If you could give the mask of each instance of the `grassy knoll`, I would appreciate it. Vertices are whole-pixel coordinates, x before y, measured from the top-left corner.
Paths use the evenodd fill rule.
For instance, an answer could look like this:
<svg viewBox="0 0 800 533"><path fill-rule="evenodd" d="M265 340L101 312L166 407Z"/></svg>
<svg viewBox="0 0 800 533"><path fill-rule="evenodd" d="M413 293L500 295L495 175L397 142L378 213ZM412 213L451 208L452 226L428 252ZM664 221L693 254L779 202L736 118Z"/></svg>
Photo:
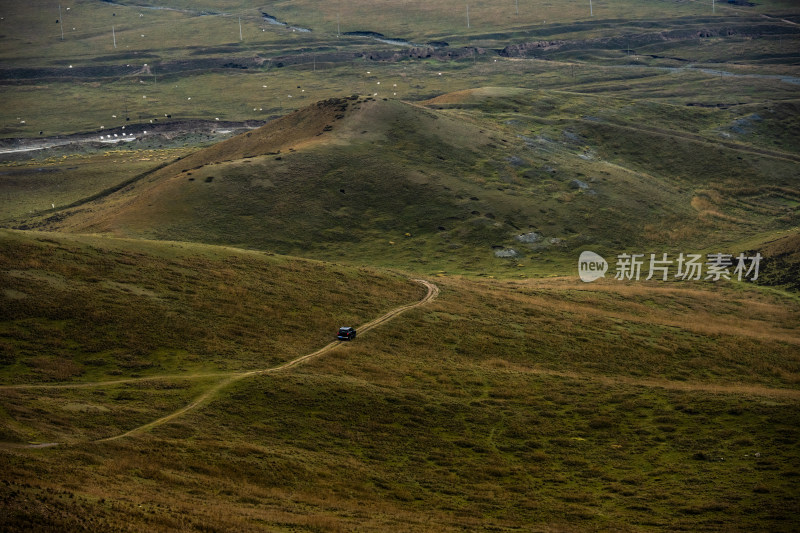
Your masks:
<svg viewBox="0 0 800 533"><path fill-rule="evenodd" d="M416 300L422 290L414 284L366 269L343 268L312 262L231 250L173 243L162 244L97 238L4 232L2 237L3 315L2 329L3 357L2 380L7 383L81 381L85 382L170 373L177 374L267 367L303 354L331 339L340 323L358 325L399 304Z"/></svg>
<svg viewBox="0 0 800 533"><path fill-rule="evenodd" d="M662 102L642 102L611 95L587 95L561 91L489 88L450 93L418 105L378 98L322 101L256 130L193 153L114 194L74 208L42 215L35 224L76 232L114 232L128 236L224 244L319 258L404 268L431 273L440 271L511 275L565 273L547 262L576 257L586 247L614 255L630 249L641 254L659 248L666 252L743 252L740 242L762 233L796 229L798 195L793 184L799 159L795 150L784 150L774 130L784 131L792 105L775 106L782 112L771 114L752 107L735 112Z"/></svg>
<svg viewBox="0 0 800 533"><path fill-rule="evenodd" d="M732 530L792 530L796 504L798 368L797 302L754 289L612 284L586 286L570 279L519 283L452 279L440 279L441 295L433 304L404 315L321 359L287 372L243 380L223 390L213 402L145 435L108 443L29 450L6 450L3 495L7 527L103 528L166 530L181 528L254 530L265 529L438 531L506 528L637 531L656 529L705 531ZM59 434L46 421L65 416L57 412L32 422L46 436ZM82 426L109 417L86 407ZM132 401L123 397L105 404L122 407ZM90 403L70 392L70 404Z"/></svg>

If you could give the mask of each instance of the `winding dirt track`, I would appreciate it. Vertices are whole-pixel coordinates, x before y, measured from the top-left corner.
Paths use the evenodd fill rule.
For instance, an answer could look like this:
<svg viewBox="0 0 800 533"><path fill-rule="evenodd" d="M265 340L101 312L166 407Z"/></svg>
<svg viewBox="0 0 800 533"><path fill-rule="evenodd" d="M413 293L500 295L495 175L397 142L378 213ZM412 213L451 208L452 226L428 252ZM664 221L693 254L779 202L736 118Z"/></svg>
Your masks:
<svg viewBox="0 0 800 533"><path fill-rule="evenodd" d="M232 373L223 372L174 375L162 375L97 382L66 384L53 384L3 385L0 389L41 388L57 389L70 388L86 388L162 379L194 379L210 377L218 377L222 378L187 405L165 416L121 434L99 440L94 442L108 442L142 433L173 420L209 401L220 391L234 382L253 376L278 372L294 367L330 352L340 345L341 341L333 341L320 349L271 368ZM609 386L624 385L680 391L706 392L716 394L733 394L749 396L760 396L792 401L800 400L800 390L773 388L756 385L712 384L679 382L662 379L637 378L620 376L615 377L560 371L538 368L534 369L513 367L510 371L521 372L575 379L582 379L599 382ZM439 290L436 285L425 280L415 279L414 281L426 286L427 294L417 302L398 307L375 319L357 328L361 335L391 320L403 312L426 304L438 296ZM18 443L0 443L1 448L43 448L56 446L60 443L22 444Z"/></svg>
<svg viewBox="0 0 800 533"><path fill-rule="evenodd" d="M340 345L342 341L333 341L319 350L299 357L275 367L232 374L211 387L189 404L163 417L119 435L101 439L95 442L104 442L116 440L144 432L177 418L203 404L215 395L222 389L235 382L251 376L277 372L294 367L331 351ZM362 334L382 324L391 320L400 314L411 309L424 305L438 296L439 290L436 285L425 280L415 279L414 281L424 285L427 289L427 293L420 301L402 306L394 309L374 320L356 328Z"/></svg>

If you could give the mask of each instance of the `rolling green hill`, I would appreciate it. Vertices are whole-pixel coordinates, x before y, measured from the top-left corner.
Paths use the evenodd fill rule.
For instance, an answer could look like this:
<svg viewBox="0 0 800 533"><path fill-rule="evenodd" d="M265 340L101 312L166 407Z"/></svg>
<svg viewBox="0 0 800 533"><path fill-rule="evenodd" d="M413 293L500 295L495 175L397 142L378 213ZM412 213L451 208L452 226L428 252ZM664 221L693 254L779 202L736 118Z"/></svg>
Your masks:
<svg viewBox="0 0 800 533"><path fill-rule="evenodd" d="M160 243L92 237L2 231L2 333L4 352L1 376L6 383L112 379L121 376L250 369L273 365L301 354L334 335L339 324L362 323L383 311L419 297L419 287L395 275L366 268L349 268L305 260L187 243Z"/></svg>
<svg viewBox="0 0 800 533"><path fill-rule="evenodd" d="M2 276L0 455L3 459L2 520L6 531L140 530L335 531L447 531L492 529L595 530L792 530L797 502L799 351L797 299L749 286L597 282L589 286L573 278L514 281L437 278L441 291L437 300L403 314L301 366L224 381L244 369L266 369L324 345L341 322L358 323L420 298L421 288L394 274L218 247L45 233L3 231L0 241ZM124 438L98 442L176 412L174 419ZM210 392L194 409L180 410Z"/></svg>
<svg viewBox="0 0 800 533"><path fill-rule="evenodd" d="M139 178L122 189L20 226L227 245L319 258L415 269L425 272L572 273L552 268L587 248L610 254L625 252L743 251L741 242L766 233L792 229L798 226L796 176L800 155L740 135L724 137L720 134L739 120L725 110L710 110L556 91L489 88L444 95L420 105L371 97L324 100L255 130L195 152ZM758 127L767 130L782 119L778 116L759 119Z"/></svg>
<svg viewBox="0 0 800 533"><path fill-rule="evenodd" d="M800 15L794 0L731 1L635 0L577 2L525 0L350 2L216 0L33 0L0 4L0 529L7 531L539 532L796 531L800 466L800 218ZM721 253L762 255L758 281L614 280L617 254ZM584 249L603 255L611 265L604 279L580 282L576 260ZM333 341L338 326L357 326L355 342Z"/></svg>

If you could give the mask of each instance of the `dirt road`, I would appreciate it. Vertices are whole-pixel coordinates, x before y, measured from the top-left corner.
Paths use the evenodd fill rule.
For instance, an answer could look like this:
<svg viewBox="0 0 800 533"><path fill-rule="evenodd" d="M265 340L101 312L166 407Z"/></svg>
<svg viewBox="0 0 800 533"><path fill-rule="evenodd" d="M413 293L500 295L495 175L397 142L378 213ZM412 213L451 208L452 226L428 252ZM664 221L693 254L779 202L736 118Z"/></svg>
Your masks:
<svg viewBox="0 0 800 533"><path fill-rule="evenodd" d="M207 402L221 390L239 380L258 375L278 372L291 368L328 353L341 345L342 341L334 341L316 351L296 358L275 367L244 372L226 373L202 373L186 375L156 375L147 377L67 384L25 384L0 386L0 390L19 389L50 389L89 388L163 379L197 379L211 377L219 377L223 378L187 405L163 417L118 435L101 439L95 442L104 442L116 440L144 432L175 419ZM424 305L437 297L439 293L438 286L425 280L413 279L428 289L425 296L417 302L398 307L375 319L356 328L361 335L411 309ZM58 442L32 444L12 443L0 443L1 448L45 448L57 446Z"/></svg>
<svg viewBox="0 0 800 533"><path fill-rule="evenodd" d="M205 403L221 390L231 384L245 378L257 375L277 372L291 368L323 355L333 350L340 345L343 341L333 341L319 350L302 356L272 368L232 374L213 386L186 406L150 423L140 426L122 434L102 439L96 442L112 441L147 431L175 419ZM414 280L427 288L427 293L420 301L395 308L377 319L356 328L361 335L376 327L389 321L404 312L423 305L429 302L438 296L439 290L436 285L425 280L417 279Z"/></svg>
<svg viewBox="0 0 800 533"><path fill-rule="evenodd" d="M0 390L7 389L38 388L83 388L98 387L160 379L196 379L212 377L221 378L187 405L149 423L139 426L121 434L101 439L95 442L108 442L143 433L176 419L208 402L226 387L238 381L249 377L283 371L317 358L335 349L343 343L340 341L334 341L317 350L271 368L240 372L226 373L222 372L181 375L159 375L140 378L133 378L94 382L67 384L12 385L0 386ZM560 371L538 368L534 369L513 366L509 371L520 372L599 382L607 386L624 385L651 388L660 388L669 390L770 397L781 400L800 400L800 391L789 389L779 389L756 385L714 384L679 382L662 379L637 378L624 376L605 376L592 374ZM426 287L427 291L424 297L419 301L398 307L367 323L356 328L361 335L395 318L402 313L426 304L438 296L439 290L435 284L425 280L415 279L414 281ZM13 448L44 448L58 445L58 443L23 444L19 443L0 443L0 447Z"/></svg>

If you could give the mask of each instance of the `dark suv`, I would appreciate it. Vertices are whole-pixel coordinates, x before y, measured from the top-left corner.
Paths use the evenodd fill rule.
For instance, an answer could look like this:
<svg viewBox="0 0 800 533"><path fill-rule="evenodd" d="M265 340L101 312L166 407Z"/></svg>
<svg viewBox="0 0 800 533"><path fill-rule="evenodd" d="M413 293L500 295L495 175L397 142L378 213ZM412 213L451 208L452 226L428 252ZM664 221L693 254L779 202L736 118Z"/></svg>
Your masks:
<svg viewBox="0 0 800 533"><path fill-rule="evenodd" d="M347 340L347 341L355 339L356 335L356 330L351 327L340 327L338 333L337 338L340 340Z"/></svg>

